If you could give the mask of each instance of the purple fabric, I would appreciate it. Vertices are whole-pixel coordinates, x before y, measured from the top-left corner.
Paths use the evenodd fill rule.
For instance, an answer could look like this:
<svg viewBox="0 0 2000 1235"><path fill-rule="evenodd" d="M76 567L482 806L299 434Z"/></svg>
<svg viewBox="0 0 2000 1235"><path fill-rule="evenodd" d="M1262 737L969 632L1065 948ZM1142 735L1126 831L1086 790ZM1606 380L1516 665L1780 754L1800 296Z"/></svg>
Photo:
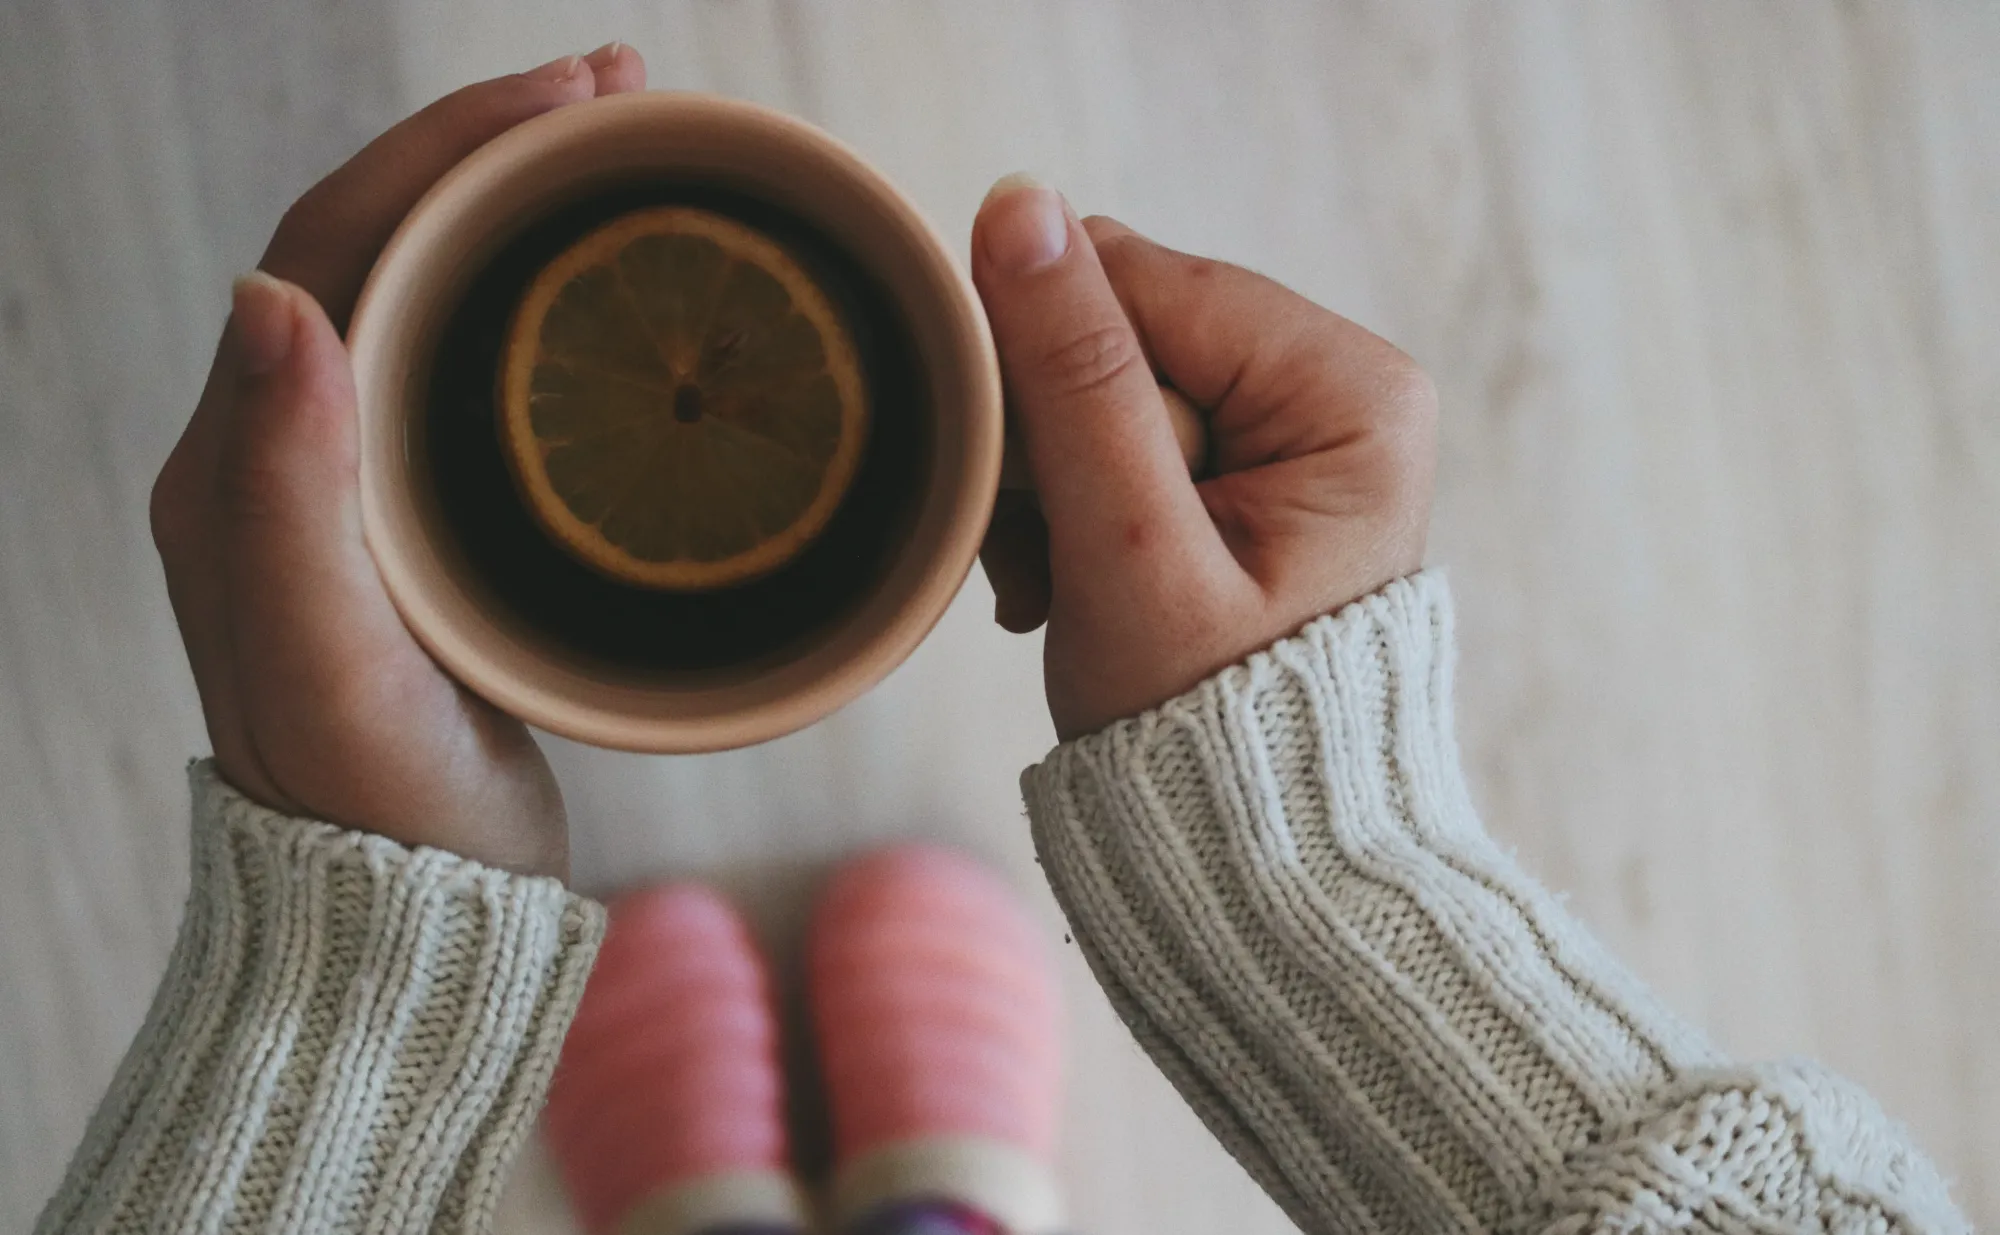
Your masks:
<svg viewBox="0 0 2000 1235"><path fill-rule="evenodd" d="M894 1203L877 1210L850 1229L846 1235L1007 1235L998 1223L983 1213L958 1203L937 1200Z"/></svg>
<svg viewBox="0 0 2000 1235"><path fill-rule="evenodd" d="M998 1223L983 1213L962 1204L938 1199L894 1203L879 1209L847 1231L844 1235L1007 1235ZM753 1222L705 1229L700 1235L804 1235L796 1227Z"/></svg>

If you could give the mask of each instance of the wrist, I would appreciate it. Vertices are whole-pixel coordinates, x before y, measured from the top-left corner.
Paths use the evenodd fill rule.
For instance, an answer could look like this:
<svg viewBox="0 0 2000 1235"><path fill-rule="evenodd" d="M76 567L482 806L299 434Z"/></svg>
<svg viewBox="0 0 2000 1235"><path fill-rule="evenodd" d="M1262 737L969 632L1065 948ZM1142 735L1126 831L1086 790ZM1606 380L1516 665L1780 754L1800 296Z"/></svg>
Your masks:
<svg viewBox="0 0 2000 1235"><path fill-rule="evenodd" d="M544 763L532 768L493 772L476 787L441 785L408 794L378 811L352 821L328 815L328 821L379 835L411 848L426 848L448 853L496 870L568 881L569 871L566 812L559 788Z"/></svg>
<svg viewBox="0 0 2000 1235"><path fill-rule="evenodd" d="M502 872L567 881L569 873L566 812L555 777L538 754L534 759L486 769L478 776L443 778L385 768L378 776L315 775L302 784L276 780L260 767L239 771L239 765L218 758L213 762L216 778L251 804L279 815L329 824L341 829L380 837L412 850L435 850Z"/></svg>

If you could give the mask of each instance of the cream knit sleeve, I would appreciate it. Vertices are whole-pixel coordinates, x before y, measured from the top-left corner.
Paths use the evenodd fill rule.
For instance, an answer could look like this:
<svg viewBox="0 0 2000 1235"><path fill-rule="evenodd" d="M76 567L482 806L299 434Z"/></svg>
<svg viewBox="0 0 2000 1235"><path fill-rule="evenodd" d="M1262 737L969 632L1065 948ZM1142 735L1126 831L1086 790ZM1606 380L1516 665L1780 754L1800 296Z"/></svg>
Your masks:
<svg viewBox="0 0 2000 1235"><path fill-rule="evenodd" d="M242 798L204 762L191 770L194 805L192 888L181 932L151 1010L36 1231L47 1234L257 1231L266 1235L485 1231L507 1167L537 1111L603 932L603 911L552 880L510 875L449 855L269 812Z"/></svg>
<svg viewBox="0 0 2000 1235"><path fill-rule="evenodd" d="M1146 714L1060 748L1023 778L1041 860L1092 967L1130 1029L1226 1146L1307 1232L1966 1231L1937 1172L1862 1092L1808 1064L1735 1067L1662 1007L1480 829L1451 736L1451 613L1443 579L1427 573L1394 584Z"/></svg>

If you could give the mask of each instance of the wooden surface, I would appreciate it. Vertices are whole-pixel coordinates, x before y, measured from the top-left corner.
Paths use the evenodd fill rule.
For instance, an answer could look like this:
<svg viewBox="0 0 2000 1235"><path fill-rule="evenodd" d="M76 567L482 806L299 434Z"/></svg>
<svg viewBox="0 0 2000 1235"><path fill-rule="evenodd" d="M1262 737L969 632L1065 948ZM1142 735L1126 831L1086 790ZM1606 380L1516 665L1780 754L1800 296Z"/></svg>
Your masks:
<svg viewBox="0 0 2000 1235"><path fill-rule="evenodd" d="M182 760L203 747L198 712L143 525L146 488L198 392L233 275L251 264L284 203L389 121L452 85L622 36L647 52L656 84L746 95L805 115L858 145L958 236L992 178L1019 166L1169 242L1262 267L1408 347L1444 390L1444 454L1433 558L1454 570L1463 624L1462 736L1488 821L1653 983L1740 1053L1818 1055L1870 1087L1944 1163L1977 1220L2000 1224L2000 516L2000 8L1986 5L1414 5L1399 3L703 4L600 0L11 0L0 7L0 1229L26 1228L141 1014L170 942L186 877ZM713 874L748 896L781 948L822 865L876 838L934 834L967 843L1011 871L1059 930L1031 861L1014 778L1051 740L1036 686L1038 646L989 625L990 592L975 578L937 635L883 688L822 726L772 747L703 759L639 759L557 745L584 884L598 890L668 872ZM1082 1230L1259 1233L1286 1227L1132 1047L1070 949L1065 968L1075 1030L1068 1173ZM532 1165L509 1208L507 1231L562 1231L561 1204Z"/></svg>

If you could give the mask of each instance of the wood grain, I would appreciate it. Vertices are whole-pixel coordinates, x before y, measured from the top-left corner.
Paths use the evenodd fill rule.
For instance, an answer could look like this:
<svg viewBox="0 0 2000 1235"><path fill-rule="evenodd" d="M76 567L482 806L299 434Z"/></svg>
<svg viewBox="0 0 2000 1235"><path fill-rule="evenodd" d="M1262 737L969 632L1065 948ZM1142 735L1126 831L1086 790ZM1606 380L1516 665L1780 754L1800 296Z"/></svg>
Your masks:
<svg viewBox="0 0 2000 1235"><path fill-rule="evenodd" d="M1490 823L1670 999L1746 1055L1815 1054L1867 1085L1944 1163L1976 1221L2000 1215L2000 575L2000 9L1979 5L1213 3L659 3L654 0L341 0L287 7L233 0L20 0L0 7L0 826L0 1227L30 1223L146 1004L185 895L183 760L203 748L199 713L144 531L147 486L198 392L232 275L251 264L284 204L388 121L451 86L622 36L647 52L656 85L724 91L799 112L859 146L958 236L991 179L1020 166L1167 242L1263 268L1407 347L1439 378L1447 413L1433 558L1453 568L1462 612L1462 740ZM818 871L871 840L926 834L965 842L1009 871L1060 930L1031 859L1014 778L1051 740L1036 688L1039 646L989 625L990 592L975 578L933 639L881 689L818 728L762 749L698 759L640 759L552 744L578 824L578 874L590 889L695 872L740 892L779 951L788 950ZM1074 1056L1068 1172L1082 1230L1281 1232L1286 1223L1211 1143L1119 1027L1069 949ZM565 1229L545 1168L531 1161L503 1224L513 1233Z"/></svg>

